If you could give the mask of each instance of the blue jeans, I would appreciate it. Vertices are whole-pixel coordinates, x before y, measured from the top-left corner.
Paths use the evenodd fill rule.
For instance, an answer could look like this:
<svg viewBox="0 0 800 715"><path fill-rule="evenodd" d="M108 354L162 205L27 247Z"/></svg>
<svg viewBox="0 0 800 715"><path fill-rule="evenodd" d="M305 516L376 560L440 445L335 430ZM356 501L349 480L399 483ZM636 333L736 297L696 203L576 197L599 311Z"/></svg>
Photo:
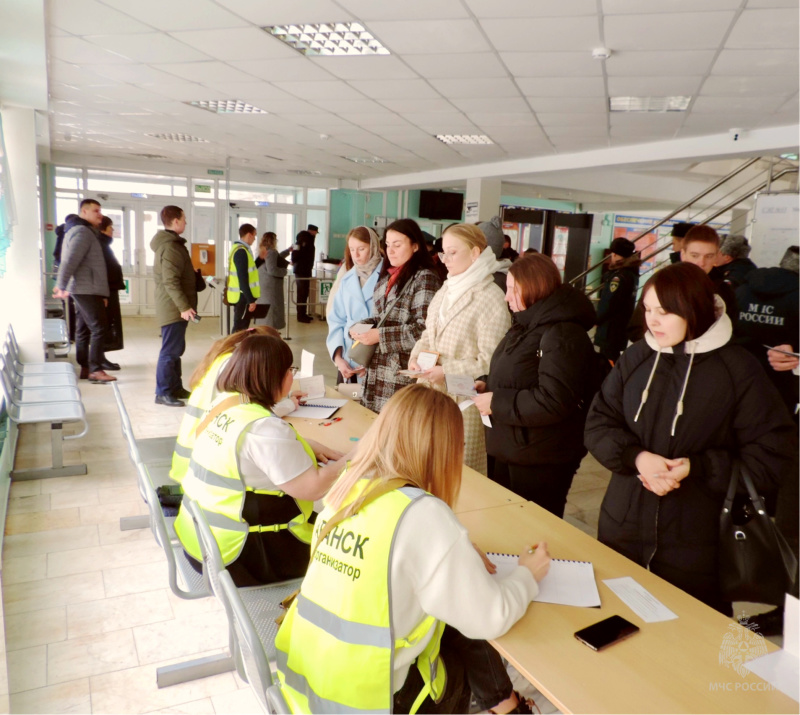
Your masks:
<svg viewBox="0 0 800 715"><path fill-rule="evenodd" d="M172 396L182 388L181 373L181 357L185 350L185 336L188 322L182 319L178 322L169 324L161 327L162 345L157 364L156 377L156 395L163 396Z"/></svg>

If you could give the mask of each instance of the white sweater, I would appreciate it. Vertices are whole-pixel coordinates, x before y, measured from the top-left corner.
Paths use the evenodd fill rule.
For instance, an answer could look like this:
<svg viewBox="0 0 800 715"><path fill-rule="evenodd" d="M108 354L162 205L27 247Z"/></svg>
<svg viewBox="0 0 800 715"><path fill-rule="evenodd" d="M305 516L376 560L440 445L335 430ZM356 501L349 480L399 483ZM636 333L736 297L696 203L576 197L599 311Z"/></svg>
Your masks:
<svg viewBox="0 0 800 715"><path fill-rule="evenodd" d="M494 639L506 633L525 613L529 604L538 593L538 586L531 572L526 567L519 567L509 576L501 581L490 575L471 543L467 532L446 504L438 499L425 496L408 507L398 528L390 566L391 588L391 618L396 640L407 635L429 614L455 628L467 637L475 639ZM396 654L394 665L396 691L403 685L410 665L429 641L429 636L413 647L400 649Z"/></svg>

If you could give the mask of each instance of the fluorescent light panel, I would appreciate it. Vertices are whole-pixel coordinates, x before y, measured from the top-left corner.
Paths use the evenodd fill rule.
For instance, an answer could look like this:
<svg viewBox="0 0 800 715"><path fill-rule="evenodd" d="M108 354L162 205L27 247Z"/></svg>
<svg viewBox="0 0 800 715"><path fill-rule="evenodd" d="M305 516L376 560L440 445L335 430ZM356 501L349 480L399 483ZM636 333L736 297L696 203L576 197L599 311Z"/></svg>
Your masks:
<svg viewBox="0 0 800 715"><path fill-rule="evenodd" d="M209 143L208 140L193 136L181 133L148 133L147 136L168 141L183 143L190 143L194 142L201 143Z"/></svg>
<svg viewBox="0 0 800 715"><path fill-rule="evenodd" d="M261 27L266 32L274 36L302 54L310 56L351 56L390 55L389 50L358 22L337 22L335 23L303 24L290 24Z"/></svg>
<svg viewBox="0 0 800 715"><path fill-rule="evenodd" d="M686 111L692 98L684 96L669 96L665 97L609 97L609 107L611 112L657 112Z"/></svg>
<svg viewBox="0 0 800 715"><path fill-rule="evenodd" d="M267 114L268 112L252 105L241 100L198 100L183 103L209 111L216 114Z"/></svg>
<svg viewBox="0 0 800 715"><path fill-rule="evenodd" d="M376 156L368 157L354 157L348 156L344 158L358 164L380 164L387 163L386 160Z"/></svg>
<svg viewBox="0 0 800 715"><path fill-rule="evenodd" d="M455 144L478 145L489 145L493 144L492 140L486 135L460 135L438 134L434 136L442 142L449 145Z"/></svg>
<svg viewBox="0 0 800 715"><path fill-rule="evenodd" d="M323 172L314 170L289 170L288 173L299 175L310 176L321 176Z"/></svg>

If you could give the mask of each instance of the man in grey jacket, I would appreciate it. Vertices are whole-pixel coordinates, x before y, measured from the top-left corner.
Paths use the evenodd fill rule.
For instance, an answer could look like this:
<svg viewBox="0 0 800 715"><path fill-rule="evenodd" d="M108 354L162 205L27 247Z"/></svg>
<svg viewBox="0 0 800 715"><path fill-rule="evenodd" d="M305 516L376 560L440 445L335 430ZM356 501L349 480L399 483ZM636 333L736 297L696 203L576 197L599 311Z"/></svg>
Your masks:
<svg viewBox="0 0 800 715"><path fill-rule="evenodd" d="M92 198L81 201L79 217L68 224L63 244L56 286L53 291L54 297L66 300L71 295L75 303L77 319L76 338L76 357L81 369L81 379L88 378L90 382L100 384L109 383L117 379L104 371L105 303L109 295L109 289L106 265L101 246L96 233L102 219L101 205Z"/></svg>

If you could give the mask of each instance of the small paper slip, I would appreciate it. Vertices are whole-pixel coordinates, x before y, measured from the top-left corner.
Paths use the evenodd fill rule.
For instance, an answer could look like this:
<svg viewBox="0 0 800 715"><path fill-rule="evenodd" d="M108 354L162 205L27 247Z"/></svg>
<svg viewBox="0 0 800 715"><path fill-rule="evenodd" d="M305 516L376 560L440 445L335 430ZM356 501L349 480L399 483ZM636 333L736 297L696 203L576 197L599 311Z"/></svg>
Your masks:
<svg viewBox="0 0 800 715"><path fill-rule="evenodd" d="M353 325L350 330L358 335L362 334L366 332L376 326L367 323L360 322Z"/></svg>
<svg viewBox="0 0 800 715"><path fill-rule="evenodd" d="M295 387L302 392L306 393L305 401L324 397L325 391L324 377L321 375L314 375L316 376L303 377L295 380Z"/></svg>
<svg viewBox="0 0 800 715"><path fill-rule="evenodd" d="M439 353L431 351L421 351L418 355L416 359L417 364L422 371L427 371L434 367L438 361Z"/></svg>
<svg viewBox="0 0 800 715"><path fill-rule="evenodd" d="M601 607L600 597L597 588L592 562L551 559L549 572L539 584L539 593L533 601L580 607ZM501 579L509 575L518 566L519 556L510 554L487 553L487 555L497 568L495 577Z"/></svg>
<svg viewBox="0 0 800 715"><path fill-rule="evenodd" d="M315 354L302 349L301 358L301 365L298 377L303 378L309 378L313 376Z"/></svg>
<svg viewBox="0 0 800 715"><path fill-rule="evenodd" d="M631 577L622 577L614 579L607 579L603 581L634 613L648 623L658 622L677 619L676 615Z"/></svg>
<svg viewBox="0 0 800 715"><path fill-rule="evenodd" d="M468 375L445 375L447 391L454 395L463 395L468 396L477 395L475 388L475 379Z"/></svg>
<svg viewBox="0 0 800 715"><path fill-rule="evenodd" d="M787 593L785 601L784 620L784 638L783 649L755 659L743 664L744 667L774 686L793 699L800 702L800 660L798 656L799 609L800 601Z"/></svg>
<svg viewBox="0 0 800 715"><path fill-rule="evenodd" d="M468 400L464 400L458 404L459 409L463 412L464 411L475 404L471 399L466 399Z"/></svg>
<svg viewBox="0 0 800 715"><path fill-rule="evenodd" d="M311 403L302 404L287 416L292 417L298 417L312 419L326 419L330 417L341 407L347 404L348 399L315 398Z"/></svg>
<svg viewBox="0 0 800 715"><path fill-rule="evenodd" d="M482 422L486 427L491 428L492 426L491 420L489 415L482 415L481 418Z"/></svg>

